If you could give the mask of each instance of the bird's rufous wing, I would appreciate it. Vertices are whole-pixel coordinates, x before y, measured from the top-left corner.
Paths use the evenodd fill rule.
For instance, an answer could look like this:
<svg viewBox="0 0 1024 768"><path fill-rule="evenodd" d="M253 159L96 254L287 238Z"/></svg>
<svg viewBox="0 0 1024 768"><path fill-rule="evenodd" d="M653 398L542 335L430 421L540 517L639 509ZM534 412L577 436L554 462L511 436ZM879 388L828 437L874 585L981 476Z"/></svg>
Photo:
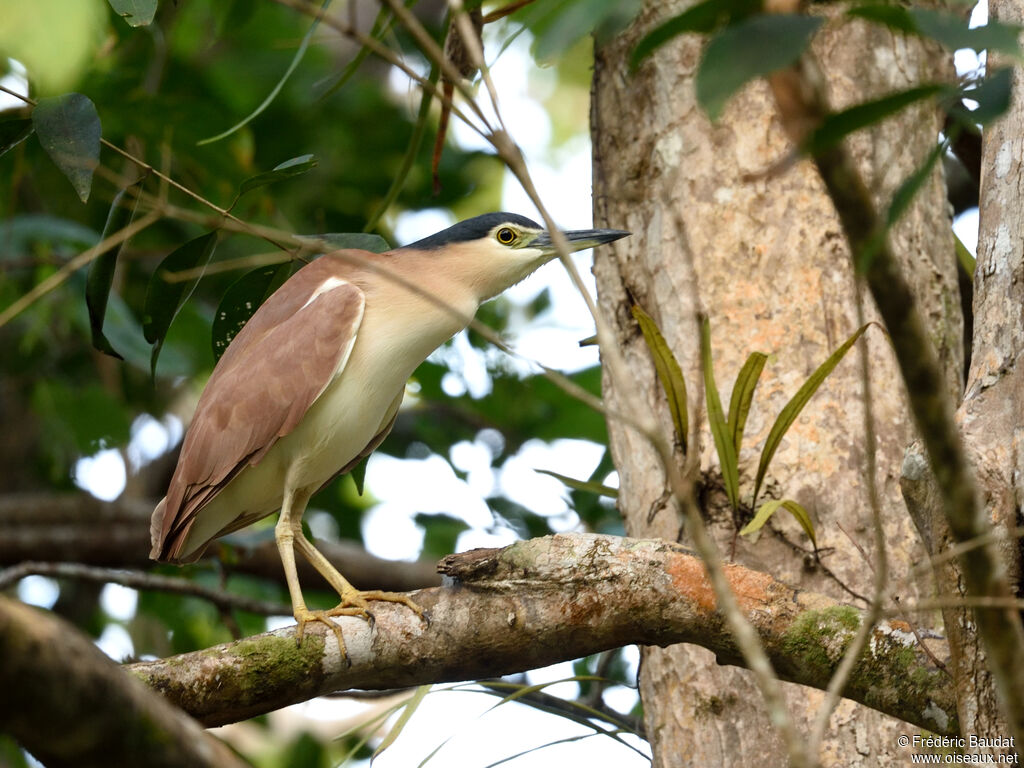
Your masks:
<svg viewBox="0 0 1024 768"><path fill-rule="evenodd" d="M344 278L345 261L325 256L302 268L266 300L229 345L210 378L198 404L165 499L155 509L151 526L153 559L174 560L196 514L246 466L257 464L278 439L291 432L333 378L344 369L357 335L365 306L363 291Z"/></svg>

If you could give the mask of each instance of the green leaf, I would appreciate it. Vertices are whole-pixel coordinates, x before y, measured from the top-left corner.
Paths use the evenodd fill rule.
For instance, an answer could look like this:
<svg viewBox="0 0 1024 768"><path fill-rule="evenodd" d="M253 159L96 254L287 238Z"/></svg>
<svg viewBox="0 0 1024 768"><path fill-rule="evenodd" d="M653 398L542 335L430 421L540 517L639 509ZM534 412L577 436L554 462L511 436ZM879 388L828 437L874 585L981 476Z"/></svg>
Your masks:
<svg viewBox="0 0 1024 768"><path fill-rule="evenodd" d="M116 13L120 16L132 27L146 26L152 23L157 9L157 0L109 0L110 5Z"/></svg>
<svg viewBox="0 0 1024 768"><path fill-rule="evenodd" d="M0 121L0 156L2 156L29 136L34 130L32 118L18 118Z"/></svg>
<svg viewBox="0 0 1024 768"><path fill-rule="evenodd" d="M766 75L791 64L797 60L823 22L821 18L790 14L770 14L751 17L719 32L706 47L696 75L696 90L698 101L712 120L717 119L728 99L750 80Z"/></svg>
<svg viewBox="0 0 1024 768"><path fill-rule="evenodd" d="M550 470L535 468L536 472L548 475L558 480L570 488L579 491L591 493L610 498L618 498L618 489L607 486L597 482L587 481L583 481L560 474Z"/></svg>
<svg viewBox="0 0 1024 768"><path fill-rule="evenodd" d="M72 220L44 214L23 214L6 219L0 223L0 239L3 243L3 247L0 251L0 260L29 258L33 245L45 244L54 247L59 254L71 248L76 252L95 245L101 238L98 232Z"/></svg>
<svg viewBox="0 0 1024 768"><path fill-rule="evenodd" d="M888 209L886 220L887 229L896 224L906 210L921 187L930 176L935 166L948 149L948 141L944 141L935 146L923 164L914 171L897 189L894 193Z"/></svg>
<svg viewBox="0 0 1024 768"><path fill-rule="evenodd" d="M162 260L150 279L144 304L143 321L143 330L146 341L153 345L151 360L151 375L155 377L157 361L168 331L183 304L188 300L199 281L198 277L186 281L168 282L167 274L203 267L209 262L217 243L218 233L214 231L188 241Z"/></svg>
<svg viewBox="0 0 1024 768"><path fill-rule="evenodd" d="M859 104L836 113L828 115L806 141L804 150L813 155L818 154L831 147L850 134L879 122L914 103L949 91L948 85L932 84L907 89L870 101Z"/></svg>
<svg viewBox="0 0 1024 768"><path fill-rule="evenodd" d="M198 141L197 145L203 145L215 142L229 136L250 122L264 111L275 99L304 56L312 36L320 21L320 17L316 16L302 40L287 69L274 87L260 105L242 120L233 126L219 134ZM332 0L324 0L320 8L321 12L325 12Z"/></svg>
<svg viewBox="0 0 1024 768"><path fill-rule="evenodd" d="M633 305L632 313L640 328L653 359L657 375L667 398L677 438L685 453L687 447L688 429L688 407L685 380L679 364L653 319L638 305Z"/></svg>
<svg viewBox="0 0 1024 768"><path fill-rule="evenodd" d="M745 424L749 413L754 392L767 359L767 354L755 352L749 356L737 377L731 396L728 418L728 425L737 459L740 453Z"/></svg>
<svg viewBox="0 0 1024 768"><path fill-rule="evenodd" d="M990 70L984 81L973 87L964 90L961 94L962 98L977 101L978 107L972 111L963 107L959 110L952 111L951 115L971 127L979 123L983 125L1001 116L1009 109L1012 87L1012 67Z"/></svg>
<svg viewBox="0 0 1024 768"><path fill-rule="evenodd" d="M769 465L785 434L807 404L827 377L834 369L853 345L871 324L867 323L856 331L816 369L780 413L770 431L762 451L756 476L752 505L756 504L758 494Z"/></svg>
<svg viewBox="0 0 1024 768"><path fill-rule="evenodd" d="M1020 52L1018 37L1022 27L991 21L985 25L973 28L969 28L967 19L958 14L922 8L912 8L907 11L915 24L919 34L936 40L951 51L967 48L977 51L990 50L1014 55Z"/></svg>
<svg viewBox="0 0 1024 768"><path fill-rule="evenodd" d="M69 180L83 203L88 201L93 173L99 162L101 123L93 102L87 97L77 92L60 96L40 99L32 114L32 121L41 145L56 165Z"/></svg>
<svg viewBox="0 0 1024 768"><path fill-rule="evenodd" d="M703 0L680 14L669 19L656 27L641 39L632 52L630 60L631 67L636 67L658 48L678 36L685 33L709 34L721 25L727 18L727 9L721 0Z"/></svg>
<svg viewBox="0 0 1024 768"><path fill-rule="evenodd" d="M570 48L590 33L599 38L607 37L625 28L636 15L641 6L640 0L619 0L612 2L605 0L559 0L555 2L532 3L514 17L522 20L534 36L533 55L539 62L549 63L559 58Z"/></svg>
<svg viewBox="0 0 1024 768"><path fill-rule="evenodd" d="M355 233L330 233L312 236L297 236L302 240L309 242L316 252L323 253L328 253L334 250L349 249L356 249L370 251L376 253L382 253L392 249L390 245L382 236L373 233L357 232Z"/></svg>
<svg viewBox="0 0 1024 768"><path fill-rule="evenodd" d="M739 510L739 496L738 463L734 445L722 407L714 376L710 339L710 323L708 318L704 316L702 324L701 347L705 389L709 423L721 467L726 492L733 510Z"/></svg>
<svg viewBox="0 0 1024 768"><path fill-rule="evenodd" d="M253 176L243 181L239 188L238 197L254 189L303 174L317 166L318 162L312 154L305 154L285 161L277 165L270 171Z"/></svg>
<svg viewBox="0 0 1024 768"><path fill-rule="evenodd" d="M921 8L908 8L897 5L869 3L849 9L848 15L882 24L900 33L918 35L934 39L950 50L968 48L978 51L988 49L1015 55L1020 51L1018 37L1021 27L994 21L980 27L970 28L968 20L957 13Z"/></svg>
<svg viewBox="0 0 1024 768"><path fill-rule="evenodd" d="M89 317L93 348L119 359L124 359L114 348L104 333L103 328L110 293L119 255L128 241L123 241L119 246L102 254L93 261L88 272L86 287L86 301ZM114 197L100 241L130 225L136 210L143 182L141 180L130 186L121 190Z"/></svg>
<svg viewBox="0 0 1024 768"><path fill-rule="evenodd" d="M897 32L908 34L918 34L918 27L906 8L898 5L869 3L851 8L847 11L847 15L882 24Z"/></svg>
<svg viewBox="0 0 1024 768"><path fill-rule="evenodd" d="M739 535L748 535L760 530L776 511L781 507L790 512L810 538L816 549L817 545L814 528L809 514L805 508L796 501L788 499L777 499L768 501L760 507L752 520L740 530Z"/></svg>
<svg viewBox="0 0 1024 768"><path fill-rule="evenodd" d="M293 262L284 263L257 268L247 273L234 282L225 293L216 311L211 331L214 360L219 360L233 338L269 296L291 276L293 268Z"/></svg>

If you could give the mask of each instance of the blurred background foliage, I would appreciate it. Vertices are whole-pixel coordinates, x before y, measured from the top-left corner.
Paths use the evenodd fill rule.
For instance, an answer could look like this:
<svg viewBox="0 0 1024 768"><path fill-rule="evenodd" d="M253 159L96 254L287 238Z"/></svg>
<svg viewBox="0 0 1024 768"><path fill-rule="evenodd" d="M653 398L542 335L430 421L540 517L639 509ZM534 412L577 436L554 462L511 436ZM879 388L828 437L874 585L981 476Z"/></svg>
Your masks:
<svg viewBox="0 0 1024 768"><path fill-rule="evenodd" d="M232 212L244 221L302 234L358 232L375 219L407 151L415 126L420 93L381 60L368 56L342 87L332 87L360 49L353 43L321 27L295 71L264 112L221 142L197 143L234 125L262 102L287 69L312 21L273 2L161 2L152 23L133 27L103 0L6 2L0 33L0 85L22 93L27 78L33 99L77 90L96 104L104 139L153 165L201 197L227 208L244 180L300 155L314 155L315 169L244 195ZM26 492L84 493L95 486L97 473L84 471L98 455L119 457L128 471L122 494L154 502L165 489L181 430L214 363L210 340L212 319L224 292L245 270L212 271L201 279L167 334L154 379L142 329L144 300L158 263L173 250L217 225L215 214L173 189L167 200L191 215L164 217L128 241L117 261L104 330L124 362L92 349L83 269L0 328L0 496ZM470 332L438 352L417 371L395 430L379 451L410 463L441 460L460 482L471 474L452 454L470 445L490 476L470 484L491 514L485 518L452 509L407 508L408 525L420 530L400 554L433 559L459 548L570 529L622 532L613 502L536 475L539 489L564 501L555 513L528 508L500 477L506 464L520 455L593 454L589 480L614 483L603 418L538 375L536 367L510 360ZM0 155L0 311L99 240L116 193L140 177L136 165L104 147L86 205L34 137L29 136ZM237 611L228 619L200 599L149 592L130 598L100 586L32 577L13 592L62 613L112 652L139 657L191 650L266 629L267 619ZM544 154L586 139L592 29L604 34L629 21L638 4L582 1L530 5L489 31L488 60L521 35L544 66L523 73L546 84L536 90L552 124ZM439 110L434 106L413 166L399 194L373 231L395 245L398 224L421 209L447 210L452 220L502 208L503 168L493 155L449 138L439 168L440 192L432 192L431 151ZM367 522L377 511L374 476L370 471L365 495L358 497L351 479L342 477L316 496L307 517L318 537L363 541ZM481 320L512 338L529 324L557 324L558 304L543 282L526 298L501 298L483 307ZM300 734L247 755L263 766L329 765L352 744ZM287 605L287 593L278 582L231 574L209 560L185 569L153 569ZM236 233L221 238L211 264L274 250L262 239ZM414 12L440 42L444 37L444 3L417 2ZM30 107L0 93L0 136L30 115ZM405 34L391 29L381 39L415 69L427 70ZM216 550L230 561L231 549L271 535L272 519ZM570 373L578 384L599 395L600 375L595 353L589 366ZM339 3L367 30L379 9L374 2ZM601 673L631 685L636 664L603 660ZM0 763L17 765L25 758L0 739ZM162 184L150 175L143 183L147 193L160 194ZM592 683L565 690L594 699ZM597 660L576 665L592 672ZM327 606L332 596L311 596Z"/></svg>

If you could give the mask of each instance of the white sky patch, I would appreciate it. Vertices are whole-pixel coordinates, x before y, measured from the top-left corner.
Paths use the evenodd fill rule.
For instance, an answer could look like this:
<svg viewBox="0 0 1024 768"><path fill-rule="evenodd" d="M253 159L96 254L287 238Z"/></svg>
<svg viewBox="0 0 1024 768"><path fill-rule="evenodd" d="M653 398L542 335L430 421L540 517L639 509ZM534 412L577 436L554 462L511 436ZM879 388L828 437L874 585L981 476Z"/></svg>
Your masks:
<svg viewBox="0 0 1024 768"><path fill-rule="evenodd" d="M14 59L6 59L10 71L0 79L0 85L18 94L28 95L28 88L27 71L21 62ZM24 107L25 102L0 90L0 111Z"/></svg>
<svg viewBox="0 0 1024 768"><path fill-rule="evenodd" d="M113 619L120 621L127 621L134 617L138 600L138 592L134 589L110 583L104 586L100 596L100 604L105 613Z"/></svg>
<svg viewBox="0 0 1024 768"><path fill-rule="evenodd" d="M957 216L953 223L953 229L956 234L964 245L973 255L977 256L977 249L979 229L979 208L972 208Z"/></svg>
<svg viewBox="0 0 1024 768"><path fill-rule="evenodd" d="M510 762L509 766L529 766L533 768L562 768L566 765L611 766L618 768L649 768L650 760L606 736L595 736L559 745L544 746L560 739L592 733L591 729L521 704L508 703L495 708L501 698L480 693L440 690L438 685L428 696L392 746L373 761L374 768L397 768L419 764L432 750L441 745L433 762L465 768L483 768L499 760L533 748L539 749ZM650 750L637 740L625 737L647 756Z"/></svg>
<svg viewBox="0 0 1024 768"><path fill-rule="evenodd" d="M143 413L136 418L131 427L131 439L126 451L131 468L135 471L169 451L180 441L183 433L183 425L176 416L169 414L159 421L147 413Z"/></svg>
<svg viewBox="0 0 1024 768"><path fill-rule="evenodd" d="M17 588L18 598L21 602L50 610L55 603L59 595L59 590L56 580L37 575L30 575L20 581Z"/></svg>
<svg viewBox="0 0 1024 768"><path fill-rule="evenodd" d="M134 654L134 647L128 632L121 626L117 624L107 624L100 637L94 643L109 657L118 662Z"/></svg>
<svg viewBox="0 0 1024 768"><path fill-rule="evenodd" d="M451 447L449 454L452 465L467 475L465 482L473 492L485 498L492 494L495 484L495 478L492 466L492 453L490 449L484 442L478 440L473 442L461 441Z"/></svg>
<svg viewBox="0 0 1024 768"><path fill-rule="evenodd" d="M530 685L548 684L543 689L544 693L562 698L575 698L579 693L579 684L573 681L563 682L576 675L571 662L566 661L529 671L527 675Z"/></svg>
<svg viewBox="0 0 1024 768"><path fill-rule="evenodd" d="M599 463L604 451L604 447L588 441L562 439L550 444L537 440L531 440L524 444L518 454L507 460L500 470L500 487L506 496L536 513L545 516L565 514L569 508L566 501L568 493L564 485L553 477L537 473L534 469L545 469L578 479L587 479Z"/></svg>
<svg viewBox="0 0 1024 768"><path fill-rule="evenodd" d="M392 245L399 246L404 246L443 230L456 223L451 213L445 209L435 208L402 212L397 216L392 228L397 242Z"/></svg>
<svg viewBox="0 0 1024 768"><path fill-rule="evenodd" d="M115 449L105 449L92 456L80 459L75 465L74 478L76 484L101 500L114 501L124 489L126 481L126 471L125 464L120 452Z"/></svg>

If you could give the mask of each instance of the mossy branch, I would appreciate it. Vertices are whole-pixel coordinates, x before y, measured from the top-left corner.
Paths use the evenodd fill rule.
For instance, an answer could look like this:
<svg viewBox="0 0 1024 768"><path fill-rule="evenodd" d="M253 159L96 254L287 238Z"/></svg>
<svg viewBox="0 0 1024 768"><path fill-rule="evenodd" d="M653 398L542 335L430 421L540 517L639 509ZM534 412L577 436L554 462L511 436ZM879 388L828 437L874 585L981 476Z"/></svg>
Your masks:
<svg viewBox="0 0 1024 768"><path fill-rule="evenodd" d="M323 626L310 626L300 648L290 627L189 654L128 666L132 673L208 726L234 722L317 696L352 688L383 689L511 674L633 643L664 646L680 642L696 643L714 652L721 663L742 665L742 658L719 610L703 562L678 544L591 534L565 534L519 542L504 549L476 550L444 558L439 568L453 583L413 593L417 603L425 608L430 622L423 622L401 605L374 604L374 625L352 617L339 618L350 657L341 659L333 633ZM780 583L768 575L729 564L724 571L742 612L754 628L780 678L821 689L826 687L862 619L859 609ZM936 733L958 734L955 702L947 674L935 666L900 621L882 622L874 630L871 644L858 661L843 692L845 696Z"/></svg>

